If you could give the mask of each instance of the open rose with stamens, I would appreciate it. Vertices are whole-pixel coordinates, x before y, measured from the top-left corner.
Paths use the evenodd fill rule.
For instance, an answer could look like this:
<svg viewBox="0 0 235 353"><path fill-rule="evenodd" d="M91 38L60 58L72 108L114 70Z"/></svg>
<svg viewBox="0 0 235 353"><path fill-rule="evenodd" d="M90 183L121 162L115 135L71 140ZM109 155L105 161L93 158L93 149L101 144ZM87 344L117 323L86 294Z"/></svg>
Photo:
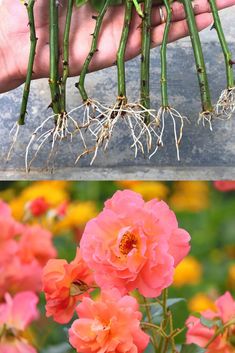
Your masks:
<svg viewBox="0 0 235 353"><path fill-rule="evenodd" d="M80 245L83 259L94 272L96 283L103 289L114 287L118 288L123 294L138 288L141 294L147 297L155 297L160 295L163 289L169 286L173 280L174 269L183 258L188 254L190 247L189 243L190 237L188 233L184 230L179 228L175 214L169 208L165 202L154 199L145 203L141 195L129 190L117 191L110 200L106 201L104 209L97 217L88 222L83 234Z"/></svg>

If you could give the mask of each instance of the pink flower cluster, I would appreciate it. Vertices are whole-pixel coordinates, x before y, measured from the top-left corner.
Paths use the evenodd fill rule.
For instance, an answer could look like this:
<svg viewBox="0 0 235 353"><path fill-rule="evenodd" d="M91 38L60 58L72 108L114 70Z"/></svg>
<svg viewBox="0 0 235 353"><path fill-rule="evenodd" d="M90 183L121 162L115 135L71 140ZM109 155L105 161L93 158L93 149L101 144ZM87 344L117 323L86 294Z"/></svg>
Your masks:
<svg viewBox="0 0 235 353"><path fill-rule="evenodd" d="M1 251L0 264L0 300L2 299L6 292L15 293L21 291L30 290L36 292L40 291L42 287L41 277L42 275L42 270L48 259L52 258L56 256L56 250L53 245L52 240L52 236L50 232L37 225L32 226L15 221L11 214L9 206L0 200L0 247Z"/></svg>
<svg viewBox="0 0 235 353"><path fill-rule="evenodd" d="M184 230L179 228L175 214L171 211L166 203L155 199L145 203L140 194L127 190L116 192L112 198L105 203L104 209L98 216L87 223L76 258L70 265L64 260L51 260L44 269L43 284L47 302L47 316L53 316L57 322L68 322L76 309L79 318L74 321L69 331L70 343L78 352L85 353L142 353L148 344L149 338L142 330L140 326L141 315L136 299L129 294L137 288L141 294L150 298L158 296L173 282L174 269L190 250L190 235ZM94 280L101 290L101 295L95 300L81 294L88 293L93 281L91 274L93 272Z"/></svg>
<svg viewBox="0 0 235 353"><path fill-rule="evenodd" d="M31 226L17 222L12 216L10 209L6 203L0 201L0 249L1 253L0 260L0 353L36 353L35 348L31 346L24 337L23 333L29 324L39 316L36 307L38 300L38 296L33 292L39 292L42 288L42 270L49 258L56 256L56 250L52 244L52 234L38 225ZM11 294L16 294L12 298Z"/></svg>
<svg viewBox="0 0 235 353"><path fill-rule="evenodd" d="M206 353L235 353L235 340L234 342L235 334L235 302L229 292L226 292L224 295L217 299L215 303L217 309L216 311L208 310L201 313L202 317L210 321L215 322L215 325L209 328L204 325L200 318L192 316L189 317L186 323L188 328L187 335L187 343L194 343L201 347L207 348ZM219 326L216 322L221 321L221 325L225 325L226 326L216 338L208 345L210 341L215 334Z"/></svg>

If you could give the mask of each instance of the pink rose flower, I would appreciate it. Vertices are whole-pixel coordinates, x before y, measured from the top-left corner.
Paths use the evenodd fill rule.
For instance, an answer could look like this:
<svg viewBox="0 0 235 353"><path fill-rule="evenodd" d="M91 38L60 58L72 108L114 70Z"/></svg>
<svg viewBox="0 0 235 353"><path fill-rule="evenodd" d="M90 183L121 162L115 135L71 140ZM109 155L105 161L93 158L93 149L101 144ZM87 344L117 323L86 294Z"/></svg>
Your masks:
<svg viewBox="0 0 235 353"><path fill-rule="evenodd" d="M54 258L57 256L57 252L53 244L52 239L52 233L38 225L31 226L25 226L25 227L19 242L19 255L23 263L29 263L35 259L39 262L41 266L45 266L45 265L50 258Z"/></svg>
<svg viewBox="0 0 235 353"><path fill-rule="evenodd" d="M20 229L17 225L17 229L13 226L14 231L0 233L0 245L1 249L0 266L0 300L6 292L15 293L28 290L37 292L42 290L42 270L48 259L55 257L57 253L52 241L52 234L48 231L38 225L31 226L25 225L20 225ZM2 229L6 229L6 227L12 224L14 225L15 221L6 215L6 217L2 223ZM11 234L11 238L3 239L4 233Z"/></svg>
<svg viewBox="0 0 235 353"><path fill-rule="evenodd" d="M0 242L1 248L5 241L13 239L15 236L21 233L23 226L12 217L10 208L7 204L0 200L0 227L1 231L0 238Z"/></svg>
<svg viewBox="0 0 235 353"><path fill-rule="evenodd" d="M235 349L234 345L235 329L235 302L229 292L227 292L215 302L217 309L216 311L208 310L202 312L201 315L205 318L211 320L221 320L223 324L230 322L230 320L234 320L234 324L225 329L207 348L206 353L234 353ZM194 343L201 347L205 347L216 332L217 328L216 326L209 328L205 326L201 323L200 319L190 315L186 322L186 326L188 327L187 336L186 334L187 344Z"/></svg>
<svg viewBox="0 0 235 353"><path fill-rule="evenodd" d="M84 298L82 302L78 306L76 310L79 318L73 322L72 326L69 330L69 340L71 345L80 353L126 353L140 353L144 351L149 342L149 336L140 329L140 322L142 315L139 310L137 300L132 297L127 295L122 297L118 291L114 289L109 292L103 292L99 300L94 301L90 298Z"/></svg>
<svg viewBox="0 0 235 353"><path fill-rule="evenodd" d="M75 259L70 264L65 260L59 259L49 260L43 271L43 289L45 293L47 303L46 304L46 313L47 317L53 316L55 321L61 323L66 323L70 321L74 313L78 301L81 300L83 295L87 295L90 286L94 284L93 274L84 262L80 254L80 250L78 247Z"/></svg>
<svg viewBox="0 0 235 353"><path fill-rule="evenodd" d="M0 331L1 333L0 350L1 353L36 353L36 351L22 336L22 332L28 327L30 323L38 318L39 314L36 307L38 302L38 297L32 292L23 292L16 294L13 299L9 294L5 294L5 303L0 304Z"/></svg>
<svg viewBox="0 0 235 353"><path fill-rule="evenodd" d="M235 181L215 181L214 183L214 187L218 190L224 192L232 191L235 190Z"/></svg>
<svg viewBox="0 0 235 353"><path fill-rule="evenodd" d="M49 207L50 207L48 203L45 199L44 197L39 197L29 202L26 206L27 211L29 211L32 216L39 217L43 215L48 211Z"/></svg>
<svg viewBox="0 0 235 353"><path fill-rule="evenodd" d="M160 295L163 289L171 285L173 279L174 269L178 264L188 253L190 249L190 235L184 230L179 228L175 214L169 208L165 202L154 199L145 203L140 194L127 190L116 192L110 200L106 201L104 209L98 216L87 223L80 244L82 257L89 267L94 270L94 274L96 282L102 289L107 289L111 287L116 287L124 294L138 288L141 294L147 297L155 297Z"/></svg>

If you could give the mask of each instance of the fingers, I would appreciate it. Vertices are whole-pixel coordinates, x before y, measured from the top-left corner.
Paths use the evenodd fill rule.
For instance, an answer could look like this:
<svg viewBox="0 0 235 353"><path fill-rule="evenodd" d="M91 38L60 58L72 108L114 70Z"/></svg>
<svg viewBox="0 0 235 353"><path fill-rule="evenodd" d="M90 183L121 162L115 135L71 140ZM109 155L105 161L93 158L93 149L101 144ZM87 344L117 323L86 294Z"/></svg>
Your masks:
<svg viewBox="0 0 235 353"><path fill-rule="evenodd" d="M180 21L185 19L185 13L183 4L177 1L174 1L172 5L172 22ZM195 0L192 2L193 6L195 15L197 15L205 13L210 13L211 11L210 6L208 0ZM160 24L161 22L159 8L159 6L155 6L153 7L152 16L152 25L155 26ZM235 5L235 0L217 0L217 6L219 10ZM165 17L167 16L165 7L163 5L162 7L163 13Z"/></svg>
<svg viewBox="0 0 235 353"><path fill-rule="evenodd" d="M180 21L171 23L171 26L169 34L169 42L172 42L184 37L185 37L189 34L186 20L185 19ZM203 13L205 14L196 15L195 18L197 25L198 30L200 31L206 28L212 24L213 22L213 18L211 14L209 13ZM157 46L161 44L163 36L165 25L166 24L163 24L156 27L152 30L152 38L153 46Z"/></svg>

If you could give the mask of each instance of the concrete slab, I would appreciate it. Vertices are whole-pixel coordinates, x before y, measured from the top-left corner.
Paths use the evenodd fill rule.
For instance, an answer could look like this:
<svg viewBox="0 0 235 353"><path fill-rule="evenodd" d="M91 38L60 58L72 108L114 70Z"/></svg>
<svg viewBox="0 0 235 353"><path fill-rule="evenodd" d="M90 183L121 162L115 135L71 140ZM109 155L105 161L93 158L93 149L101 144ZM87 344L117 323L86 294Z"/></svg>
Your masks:
<svg viewBox="0 0 235 353"><path fill-rule="evenodd" d="M225 121L216 121L213 132L196 124L200 107L198 84L195 72L194 61L189 38L170 44L168 51L169 73L169 91L172 105L189 118L191 124L186 124L180 150L181 154L181 161L177 162L173 136L173 130L171 122L167 122L167 132L165 137L164 146L151 160L144 156L138 156L135 160L131 149L127 132L124 126L120 126L114 136L109 149L106 153L100 152L93 166L89 167L90 157L83 159L76 168L73 164L79 149L79 144L75 142L72 146L66 141L62 143L56 157L53 174L44 168L49 151L49 143L38 156L29 175L24 172L24 156L29 137L42 120L49 114L46 108L49 103L49 92L46 79L33 82L29 105L27 124L21 133L14 152L10 161L6 164L5 157L10 144L9 131L18 115L22 91L22 87L0 96L0 105L1 109L0 118L1 125L0 138L0 179L7 179L140 179L235 179L235 120ZM223 60L223 56L214 31L207 29L201 35L209 76L213 100L215 102L225 85L225 76ZM104 102L111 103L116 95L116 70L114 67L87 75L87 86L91 95ZM151 89L153 106L157 107L159 103L159 76L160 72L159 59L159 48L152 50L151 63ZM137 100L139 92L139 58L127 63L128 92L131 100ZM222 11L222 19L230 46L235 56L235 7ZM79 105L79 99L77 91L74 87L75 79L69 79L68 104L71 109Z"/></svg>

